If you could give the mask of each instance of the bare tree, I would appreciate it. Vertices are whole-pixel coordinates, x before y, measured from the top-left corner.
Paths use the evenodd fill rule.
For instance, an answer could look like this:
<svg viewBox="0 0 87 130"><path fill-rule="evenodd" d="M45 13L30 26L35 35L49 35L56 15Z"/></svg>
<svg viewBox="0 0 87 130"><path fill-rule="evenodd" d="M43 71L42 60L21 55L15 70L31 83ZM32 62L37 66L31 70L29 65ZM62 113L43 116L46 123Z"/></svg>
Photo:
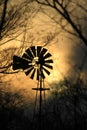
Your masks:
<svg viewBox="0 0 87 130"><path fill-rule="evenodd" d="M86 2L80 1L80 4L78 1L70 0L35 0L37 3L51 8L55 10L56 11L53 16L52 19L54 19L57 24L61 25L62 29L71 34L75 36L80 38L87 47L87 40L86 33L84 29L86 28L86 24L87 12L87 7L85 6ZM70 27L71 25L72 29L69 28L68 30L69 25ZM81 14L79 16L79 10ZM54 16L56 13L56 17Z"/></svg>
<svg viewBox="0 0 87 130"><path fill-rule="evenodd" d="M1 40L4 40L2 39L6 40L4 39L9 35L13 34L12 33L11 31L14 31L12 30L16 28L14 27L18 26L16 25L18 20L20 17L18 15L20 14L17 14L18 9L17 11L15 7L8 7L9 3L9 0L4 0L0 5L1 10L0 13L1 21L0 22L0 45L4 44L1 42ZM8 40L5 41L6 43L7 41ZM10 34L8 33L11 32Z"/></svg>
<svg viewBox="0 0 87 130"><path fill-rule="evenodd" d="M0 129L4 129L2 128L9 129L13 129L9 127L17 127L20 126L21 128L22 124L21 126L21 121L25 119L24 112L26 106L26 102L24 97L23 94L25 90L21 90L14 92L8 90L8 88L6 88L6 84L7 85L6 83L4 88L3 84L1 87L0 85ZM15 126L14 125L15 122ZM27 126L27 123L26 124Z"/></svg>
<svg viewBox="0 0 87 130"><path fill-rule="evenodd" d="M29 5L30 4L28 4L23 1L18 4L12 4L10 0L2 0L4 1L0 3L0 9L1 7L0 14L0 20L1 18L0 23L0 46L10 41L15 39L24 32L25 24L26 26L26 21L28 21L28 23L32 16L33 17L34 15L34 9L31 9ZM27 30L31 27L27 26ZM29 24L30 26L30 23Z"/></svg>
<svg viewBox="0 0 87 130"><path fill-rule="evenodd" d="M16 42L16 41L20 43L21 42L22 44L20 48L20 54L23 49L24 46L25 48L25 43L28 43L29 46L30 42L27 42L26 38L27 30L28 32L30 28L31 30L31 22L32 24L31 20L34 16L35 15L37 10L36 11L34 7L32 8L30 4L31 3L27 3L23 1L19 3L21 4L16 5L18 4L12 4L10 0L2 0L4 1L0 1L0 9L1 7L0 14L0 44L1 48L2 48L4 49L0 49L0 73L11 73L9 72L13 73L11 68L12 65L12 58L15 52L16 54L17 52L17 47L16 49L13 44L13 47L8 48L9 42L13 40ZM5 43L7 46L3 47L4 45ZM19 39L18 37L20 36L21 38ZM7 42L8 44L6 44ZM10 70L11 69L11 72Z"/></svg>
<svg viewBox="0 0 87 130"><path fill-rule="evenodd" d="M86 25L87 17L87 10L86 1L78 0L77 1L73 0L35 0L38 4L42 5L42 11L49 17L50 17L52 21L56 23L60 29L60 31L61 29L60 34L61 32L62 31L69 34L70 37L70 35L74 36L72 37L73 39L76 38L78 39L78 43L80 43L76 45L78 48L81 47L83 51L83 57L81 59L81 64L77 66L74 62L74 66L71 66L74 71L75 69L78 74L77 79L77 83L81 81L82 80L81 78L81 74L83 70L84 66L86 62L87 56L87 23ZM67 78L64 74L64 79L66 78L67 80ZM58 27L58 31L59 29Z"/></svg>

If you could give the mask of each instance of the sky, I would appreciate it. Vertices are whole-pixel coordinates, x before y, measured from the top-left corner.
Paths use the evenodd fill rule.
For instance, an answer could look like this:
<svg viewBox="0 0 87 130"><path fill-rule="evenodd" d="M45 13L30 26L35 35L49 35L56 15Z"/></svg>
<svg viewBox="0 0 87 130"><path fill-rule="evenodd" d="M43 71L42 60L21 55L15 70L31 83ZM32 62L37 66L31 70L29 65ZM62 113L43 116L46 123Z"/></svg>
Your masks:
<svg viewBox="0 0 87 130"><path fill-rule="evenodd" d="M77 44L79 44L79 41L74 37L64 33L58 33L60 30L58 26L58 25L51 20L47 15L39 11L35 17L33 18L32 23L32 28L28 31L29 36L33 36L34 39L33 40L32 45L38 46L36 45L41 45L43 46L46 41L46 37L50 35L56 35L52 41L46 46L44 47L52 54L53 64L53 70L51 70L51 74L50 75L46 77L45 82L45 86L47 87L51 87L48 85L54 82L57 82L65 76L70 74L71 73L72 73L72 77L76 78L74 77L76 76L77 78L77 73L73 66L77 65L77 66L81 64L81 58L83 57L84 53L84 49L83 49L79 46L78 48ZM22 73L10 75L4 78L5 81L9 81L10 80L11 85L14 91L15 90L21 89L25 89L30 93L25 94L25 95L30 101L35 99L35 92L33 91L32 90L33 87L37 87L37 81L31 79L22 72ZM9 42L9 47L12 46L18 47L22 45L22 41L21 43L19 43L16 41L11 41L13 42ZM87 64L85 64L84 71L87 72L87 70L85 70ZM79 55L80 53L80 57ZM20 37L19 38L20 40ZM29 45L30 47L30 44ZM7 48L7 45L6 46Z"/></svg>

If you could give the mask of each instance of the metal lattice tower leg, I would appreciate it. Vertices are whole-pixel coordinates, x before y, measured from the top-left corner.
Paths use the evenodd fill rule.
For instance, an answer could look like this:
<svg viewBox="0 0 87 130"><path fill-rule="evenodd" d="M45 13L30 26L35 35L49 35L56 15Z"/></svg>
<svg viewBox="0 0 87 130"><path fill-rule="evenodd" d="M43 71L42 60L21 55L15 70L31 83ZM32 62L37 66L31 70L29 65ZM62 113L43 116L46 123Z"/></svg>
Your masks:
<svg viewBox="0 0 87 130"><path fill-rule="evenodd" d="M44 81L44 79L40 78L40 80L38 80L37 88L32 88L32 90L36 90L36 96L35 101L34 110L33 119L37 117L35 116L38 115L38 118L41 122L41 118L43 114L46 114L46 98L45 91L47 90L51 90L49 88L45 88Z"/></svg>

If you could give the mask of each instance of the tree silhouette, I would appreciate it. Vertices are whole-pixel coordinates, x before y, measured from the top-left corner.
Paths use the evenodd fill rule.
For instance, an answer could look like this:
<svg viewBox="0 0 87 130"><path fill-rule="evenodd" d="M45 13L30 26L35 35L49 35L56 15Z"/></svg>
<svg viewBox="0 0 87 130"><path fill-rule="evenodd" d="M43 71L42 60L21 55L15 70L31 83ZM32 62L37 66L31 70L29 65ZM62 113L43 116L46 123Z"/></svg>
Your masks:
<svg viewBox="0 0 87 130"><path fill-rule="evenodd" d="M81 74L83 70L87 57L87 28L86 30L87 26L86 22L87 16L87 10L86 1L84 1L80 0L80 3L79 0L75 1L73 0L35 0L38 4L42 5L42 11L50 17L55 23L61 27L61 31L62 30L67 33L73 35L73 36L72 40L74 40L75 36L78 40L79 44L77 44L77 47L81 47L83 50L84 55L82 59L81 60L81 64L78 66L76 71L78 75L76 83L77 84L82 81L81 76ZM80 85L76 85L77 91L79 91L79 87L78 86ZM73 69L76 69L76 66L73 66ZM65 79L69 78L65 76L64 76ZM48 11L51 9L53 11ZM79 14L80 12L80 16Z"/></svg>
<svg viewBox="0 0 87 130"><path fill-rule="evenodd" d="M13 54L18 52L18 53L22 53L23 50L25 46L25 44L26 42L29 47L29 43L30 44L32 43L25 40L29 38L26 38L26 31L30 31L29 30L31 27L31 20L34 16L36 14L36 10L35 9L31 7L31 5L23 1L19 1L21 2L18 4L14 3L13 5L10 0L2 0L4 1L0 1L0 10L1 8L0 13L0 48L3 48L1 49L0 50L0 73L13 73L11 68L12 64L12 60ZM20 43L18 44L22 43L20 47L20 48L16 49L18 48L14 45L16 41L17 42ZM9 41L12 45L13 46L8 48ZM17 37L21 37L20 39ZM15 41L15 42L11 42L14 41Z"/></svg>
<svg viewBox="0 0 87 130"><path fill-rule="evenodd" d="M26 21L30 22L29 21L29 18L30 20L33 16L33 9L30 8L29 4L27 4L23 1L18 4L14 3L16 4L12 4L10 0L3 0L0 4L0 10L1 8L0 13L0 46L1 46L6 43L12 41L10 40L14 40L22 34L24 33L25 25L26 25ZM28 31L30 29L28 25L27 28ZM28 6L29 8L29 9L27 8ZM30 23L29 24L30 26Z"/></svg>
<svg viewBox="0 0 87 130"><path fill-rule="evenodd" d="M0 89L0 129L4 129L3 128L8 130L12 130L17 129L15 130L24 129L29 129L30 123L29 119L26 119L28 118L24 116L24 111L26 107L26 102L24 97L23 96L24 90L20 90L16 92L11 92L3 87L3 84L2 87Z"/></svg>
<svg viewBox="0 0 87 130"><path fill-rule="evenodd" d="M72 39L74 41L75 38L76 40L77 38L78 42L76 46L76 48L79 47L77 48L81 47L83 51L84 55L81 59L81 65L78 66L78 68L79 74L77 71L78 75L78 81L80 78L81 72L82 72L86 61L87 55L87 34L86 36L87 32L87 23L86 25L87 12L86 1L84 1L80 0L80 3L79 0L75 1L73 0L64 0L66 1L62 0L34 0L32 1L37 2L40 6L41 4L40 8L40 12L41 11L46 14L49 18L51 18L52 21L55 22L58 28L56 28L56 31L59 33L54 34L53 38L51 37L50 39L50 34L45 41L46 44L45 45L49 44L53 39L54 38L58 36L58 34L63 32L63 36L64 35L68 33L69 34L68 37ZM25 0L27 4L29 2ZM70 36L71 34L72 36L72 37ZM74 65L73 69L75 67ZM80 11L80 16L79 14Z"/></svg>
<svg viewBox="0 0 87 130"><path fill-rule="evenodd" d="M85 31L87 31L87 30L85 30L84 29L86 28L86 24L87 10L85 4L87 3L82 1L79 3L78 1L70 0L65 0L67 1L61 0L50 0L52 1L48 0L35 0L37 3L48 7L54 9L56 11L55 15L56 13L56 17L54 16L51 18L55 20L54 21L62 27L63 28L60 28L71 34L79 38L83 41L84 45L86 45L87 47L87 40L86 33ZM73 28L71 29L69 28L68 30L69 25ZM81 13L80 17L79 15L78 17L79 13L79 10ZM65 20L65 24L63 21L63 20ZM63 22L63 24L61 23Z"/></svg>
<svg viewBox="0 0 87 130"><path fill-rule="evenodd" d="M57 83L57 81L55 84L55 82L50 85L52 90L51 91L51 95L52 93L51 97L54 99L48 99L51 100L49 105L48 106L48 111L49 109L50 108L52 112L50 113L53 113L57 119L59 118L60 122L61 120L62 126L60 124L60 129L63 125L64 129L71 129L69 128L73 129L78 128L79 130L82 129L86 129L87 127L86 123L87 115L87 97L86 92L87 94L87 88L86 88L87 86L83 86L85 85L80 82L73 83L72 81L68 80L64 79L66 80L61 80L61 81ZM53 108L49 107L52 106L53 106ZM78 92L77 90L78 87ZM51 117L51 114L50 115Z"/></svg>

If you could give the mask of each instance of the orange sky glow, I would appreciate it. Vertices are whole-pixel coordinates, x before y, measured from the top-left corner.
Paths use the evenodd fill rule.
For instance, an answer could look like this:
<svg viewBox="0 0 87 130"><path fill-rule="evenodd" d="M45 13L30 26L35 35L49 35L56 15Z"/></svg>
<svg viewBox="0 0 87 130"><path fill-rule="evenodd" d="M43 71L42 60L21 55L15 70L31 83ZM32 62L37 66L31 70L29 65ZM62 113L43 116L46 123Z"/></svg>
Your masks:
<svg viewBox="0 0 87 130"><path fill-rule="evenodd" d="M46 87L50 87L49 84L55 82L60 81L58 80L63 79L63 75L64 77L68 72L70 68L71 64L72 66L73 64L72 60L68 58L71 54L74 55L73 48L75 44L72 45L73 42L72 39L68 39L65 35L66 34L58 34L46 47L51 54L52 54L52 58L54 63L53 64L53 70L51 70L51 74L50 75L46 77L45 81L45 85ZM33 20L32 29L29 30L29 34L33 35L34 36L33 45L38 46L36 45L41 45L43 46L45 41L43 40L47 35L51 33L52 34L56 32L57 34L57 29L58 29L57 25L51 21L49 17L44 14L40 12L39 12ZM11 79L10 82L13 89L14 90L21 89L25 89L29 92L28 95L30 98L30 100L33 100L33 97L35 97L35 92L32 91L33 86L34 87L37 87L37 81L35 80L30 79L28 75L27 77L22 71L21 73L19 73L7 76L6 77L4 80L9 81L9 79ZM22 42L19 42L14 40L8 43L8 47L14 47L12 46L19 47L22 45ZM6 46L7 48L7 45L6 45L2 47L4 48ZM20 37L17 39L20 39L21 35Z"/></svg>

